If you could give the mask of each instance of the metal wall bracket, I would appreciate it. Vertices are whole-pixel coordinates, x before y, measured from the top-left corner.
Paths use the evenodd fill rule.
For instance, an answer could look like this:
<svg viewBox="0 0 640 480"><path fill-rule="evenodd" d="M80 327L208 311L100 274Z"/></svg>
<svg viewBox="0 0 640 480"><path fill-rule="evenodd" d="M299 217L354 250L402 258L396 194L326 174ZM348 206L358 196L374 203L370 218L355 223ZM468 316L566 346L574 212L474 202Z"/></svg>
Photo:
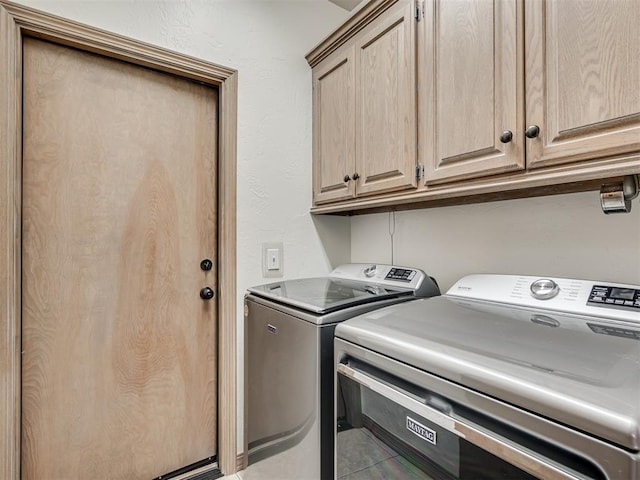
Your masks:
<svg viewBox="0 0 640 480"><path fill-rule="evenodd" d="M418 22L423 18L424 14L424 2L422 1L416 1L415 8L414 16L415 18Z"/></svg>
<svg viewBox="0 0 640 480"><path fill-rule="evenodd" d="M600 198L602 210L605 214L618 213L627 213L631 211L631 201L640 195L640 175L635 174L633 175L626 175L621 183L603 184L600 190Z"/></svg>

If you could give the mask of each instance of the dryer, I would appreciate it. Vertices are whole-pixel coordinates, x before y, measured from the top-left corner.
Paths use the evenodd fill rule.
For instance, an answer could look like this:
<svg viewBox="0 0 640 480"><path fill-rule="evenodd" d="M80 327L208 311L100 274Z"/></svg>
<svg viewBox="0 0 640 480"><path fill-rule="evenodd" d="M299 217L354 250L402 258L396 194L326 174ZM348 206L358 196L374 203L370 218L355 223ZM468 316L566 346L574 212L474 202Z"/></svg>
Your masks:
<svg viewBox="0 0 640 480"><path fill-rule="evenodd" d="M337 380L342 392L336 399L346 413L336 418L338 478L423 479L487 479L640 480L640 285L569 279L506 275L472 275L459 280L445 295L369 312L337 326L335 346Z"/></svg>

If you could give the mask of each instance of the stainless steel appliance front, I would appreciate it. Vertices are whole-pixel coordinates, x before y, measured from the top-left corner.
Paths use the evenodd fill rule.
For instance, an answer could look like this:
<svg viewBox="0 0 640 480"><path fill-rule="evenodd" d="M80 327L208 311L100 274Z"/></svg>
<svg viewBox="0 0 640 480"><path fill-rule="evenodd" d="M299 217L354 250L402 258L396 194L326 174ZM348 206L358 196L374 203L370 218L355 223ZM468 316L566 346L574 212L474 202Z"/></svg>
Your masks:
<svg viewBox="0 0 640 480"><path fill-rule="evenodd" d="M336 479L374 478L394 480L443 479L537 479L541 480L632 479L638 464L632 453L610 447L604 442L454 383L411 367L343 340L336 339L337 377L342 393L335 406L338 413L336 450ZM602 455L603 448L610 452L610 477L591 459Z"/></svg>
<svg viewBox="0 0 640 480"><path fill-rule="evenodd" d="M327 277L276 282L250 289L245 298L246 368L245 404L247 408L245 418L249 468L243 472L243 479L313 480L333 478L333 334L337 324L349 318L387 306L408 301L417 297L439 294L438 288L430 278L417 269L379 265L350 265L340 266Z"/></svg>
<svg viewBox="0 0 640 480"><path fill-rule="evenodd" d="M640 464L640 287L627 285L559 279L546 279L557 284L557 293L540 298L531 287L538 280L531 277L481 276L461 280L444 296L397 306L357 317L337 326L335 344L336 376L343 393L336 397L337 427L337 470L339 479L382 478L397 480L407 478L503 478L639 480Z"/></svg>

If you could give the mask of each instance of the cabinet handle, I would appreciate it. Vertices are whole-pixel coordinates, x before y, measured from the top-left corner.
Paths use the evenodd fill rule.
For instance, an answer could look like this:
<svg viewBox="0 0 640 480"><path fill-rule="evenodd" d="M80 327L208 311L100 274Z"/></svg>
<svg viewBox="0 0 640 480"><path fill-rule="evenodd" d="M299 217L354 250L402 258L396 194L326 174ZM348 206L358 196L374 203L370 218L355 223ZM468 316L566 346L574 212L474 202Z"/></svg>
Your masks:
<svg viewBox="0 0 640 480"><path fill-rule="evenodd" d="M537 125L530 125L525 131L525 135L526 137L531 139L535 138L539 135L540 129Z"/></svg>
<svg viewBox="0 0 640 480"><path fill-rule="evenodd" d="M351 179L349 175L345 175L343 179L344 182L347 182L351 180Z"/></svg>
<svg viewBox="0 0 640 480"><path fill-rule="evenodd" d="M356 179L360 178L360 175L356 172L352 175L352 179L354 180L358 180Z"/></svg>
<svg viewBox="0 0 640 480"><path fill-rule="evenodd" d="M511 142L513 135L511 131L507 130L506 130L502 132L500 136L500 141L505 144Z"/></svg>

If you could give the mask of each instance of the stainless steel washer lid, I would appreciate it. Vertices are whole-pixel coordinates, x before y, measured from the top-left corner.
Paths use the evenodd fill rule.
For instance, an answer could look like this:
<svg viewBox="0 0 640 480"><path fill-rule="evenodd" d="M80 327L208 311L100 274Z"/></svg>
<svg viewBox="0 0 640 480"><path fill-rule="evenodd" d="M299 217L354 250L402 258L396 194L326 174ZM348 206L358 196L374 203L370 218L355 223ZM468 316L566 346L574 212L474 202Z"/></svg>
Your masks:
<svg viewBox="0 0 640 480"><path fill-rule="evenodd" d="M350 307L380 300L412 294L412 290L408 289L383 287L374 283L360 282L331 278L322 277L320 278L310 278L276 282L249 288L248 291L256 295L287 305L293 306L314 313L323 314Z"/></svg>
<svg viewBox="0 0 640 480"><path fill-rule="evenodd" d="M336 336L415 367L437 375L635 451L640 450L640 328L637 324L591 316L578 316L488 302L442 297L436 297L387 307L352 319L337 326ZM627 338L617 336L615 332L626 332Z"/></svg>

